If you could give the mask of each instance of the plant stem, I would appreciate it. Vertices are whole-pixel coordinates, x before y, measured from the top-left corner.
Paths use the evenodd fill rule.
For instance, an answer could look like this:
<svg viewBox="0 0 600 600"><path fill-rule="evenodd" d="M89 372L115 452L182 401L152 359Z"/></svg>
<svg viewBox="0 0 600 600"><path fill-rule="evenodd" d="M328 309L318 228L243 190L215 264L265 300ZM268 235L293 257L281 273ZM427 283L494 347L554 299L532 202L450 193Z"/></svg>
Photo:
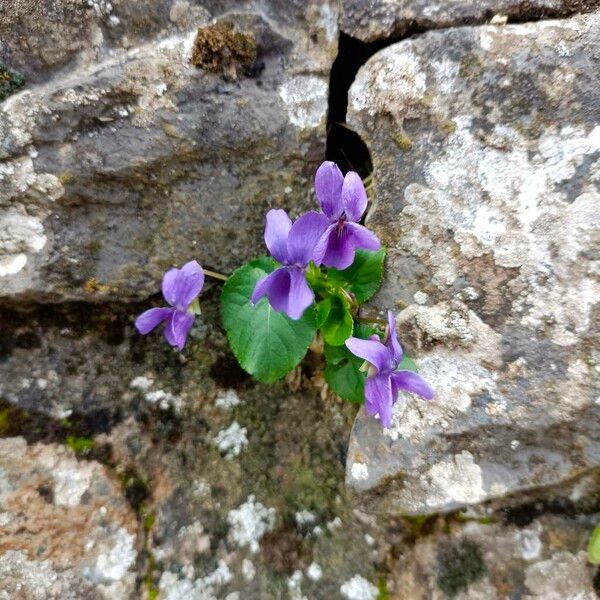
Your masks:
<svg viewBox="0 0 600 600"><path fill-rule="evenodd" d="M217 272L203 268L203 270L205 275L222 281L226 281L228 280L228 276L223 275Z"/></svg>
<svg viewBox="0 0 600 600"><path fill-rule="evenodd" d="M373 317L356 315L355 320L361 323L374 323L383 325L387 325L387 321L383 319L377 317Z"/></svg>

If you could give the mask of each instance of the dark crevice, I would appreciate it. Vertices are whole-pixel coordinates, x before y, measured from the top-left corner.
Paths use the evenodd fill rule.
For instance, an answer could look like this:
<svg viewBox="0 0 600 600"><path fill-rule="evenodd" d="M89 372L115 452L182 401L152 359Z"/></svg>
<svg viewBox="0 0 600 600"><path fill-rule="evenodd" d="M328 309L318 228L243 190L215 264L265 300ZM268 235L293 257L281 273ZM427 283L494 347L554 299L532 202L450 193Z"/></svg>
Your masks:
<svg viewBox="0 0 600 600"><path fill-rule="evenodd" d="M346 125L346 119L348 103L348 92L360 68L372 55L394 41L388 40L378 41L371 43L363 42L342 32L339 37L338 54L332 65L330 76L328 106L327 133L326 158L338 164L343 172L351 171L357 171L364 180L372 171L372 162L368 148L360 136Z"/></svg>

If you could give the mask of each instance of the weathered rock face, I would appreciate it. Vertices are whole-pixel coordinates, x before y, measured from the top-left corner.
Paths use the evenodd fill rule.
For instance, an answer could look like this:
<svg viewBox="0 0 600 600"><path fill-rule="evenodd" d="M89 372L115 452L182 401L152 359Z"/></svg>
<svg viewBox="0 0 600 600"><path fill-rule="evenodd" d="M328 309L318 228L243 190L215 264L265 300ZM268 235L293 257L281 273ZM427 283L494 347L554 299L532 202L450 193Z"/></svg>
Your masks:
<svg viewBox="0 0 600 600"><path fill-rule="evenodd" d="M563 485L599 468L600 450L597 432L600 351L598 329L600 221L600 83L597 66L600 53L600 15L514 26L465 28L434 32L392 46L374 56L361 70L350 92L350 122L366 140L373 156L375 205L368 219L389 249L386 279L377 305L401 308L398 319L401 340L416 354L422 375L437 389L437 399L428 405L413 398L396 406L393 429L383 432L377 422L361 414L355 425L349 450L347 481L371 510L418 515L434 513L530 490Z"/></svg>
<svg viewBox="0 0 600 600"><path fill-rule="evenodd" d="M345 33L366 42L400 37L414 30L454 27L462 25L483 23L495 16L516 19L520 21L571 15L575 12L583 12L596 9L599 5L597 0L535 0L531 1L515 0L456 0L449 2L442 0L375 0L368 2L357 0L343 0L340 22L340 28Z"/></svg>
<svg viewBox="0 0 600 600"><path fill-rule="evenodd" d="M233 9L215 25L207 25L213 9L209 2L202 14L173 5L166 19L149 11L145 17L165 23L166 34L150 26L144 40L133 34L142 30L133 15L126 16L127 3L114 3L108 21L115 17L124 31L113 47L101 37L99 52L91 53L69 45L73 39L87 40L77 29L86 25L69 3L54 2L56 18L64 29L71 23L62 14L72 15L73 28L47 43L65 57L55 60L70 65L39 86L26 88L0 105L0 297L50 299L147 296L165 266L195 257L204 265L227 271L263 251L262 242L263 218L268 207L280 206L297 211L310 206L310 180L324 148L328 71L336 50L336 11L326 3L272 3L266 13L245 4L243 14ZM89 21L105 4L94 2L95 11L83 11ZM33 24L20 41L26 43L28 31L40 43ZM198 27L204 28L198 42L203 48L193 47ZM148 3L136 3L140 16ZM215 7L214 17L225 9Z"/></svg>
<svg viewBox="0 0 600 600"><path fill-rule="evenodd" d="M461 600L498 600L509 597L520 598L524 600L562 600L571 599L594 600L595 596L592 580L593 573L581 548L581 538L585 536L593 520L584 521L553 515L547 515L517 526L513 523L483 523L475 521L460 523L443 521L431 524L427 536L418 537L412 550L400 559L390 583L391 597L439 600L454 598Z"/></svg>
<svg viewBox="0 0 600 600"><path fill-rule="evenodd" d="M58 599L67 598L127 598L133 593L136 578L134 569L138 553L138 524L117 483L108 477L102 465L95 462L79 462L65 446L37 444L29 447L22 437L0 439L0 598Z"/></svg>

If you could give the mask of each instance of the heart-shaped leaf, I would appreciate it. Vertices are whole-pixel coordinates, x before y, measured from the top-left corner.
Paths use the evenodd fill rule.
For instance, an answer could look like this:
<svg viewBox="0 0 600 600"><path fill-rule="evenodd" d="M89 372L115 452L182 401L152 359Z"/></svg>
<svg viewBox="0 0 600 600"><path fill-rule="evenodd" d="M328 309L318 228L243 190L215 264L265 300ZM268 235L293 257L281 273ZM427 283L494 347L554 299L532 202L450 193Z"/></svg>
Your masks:
<svg viewBox="0 0 600 600"><path fill-rule="evenodd" d="M286 315L272 309L266 298L261 299L255 307L251 305L250 298L257 281L280 266L274 261L266 256L252 261L237 269L224 285L221 297L221 315L228 339L233 352L243 369L260 381L270 383L284 376L298 365L306 353L316 331L313 307L309 307L300 320L292 320Z"/></svg>

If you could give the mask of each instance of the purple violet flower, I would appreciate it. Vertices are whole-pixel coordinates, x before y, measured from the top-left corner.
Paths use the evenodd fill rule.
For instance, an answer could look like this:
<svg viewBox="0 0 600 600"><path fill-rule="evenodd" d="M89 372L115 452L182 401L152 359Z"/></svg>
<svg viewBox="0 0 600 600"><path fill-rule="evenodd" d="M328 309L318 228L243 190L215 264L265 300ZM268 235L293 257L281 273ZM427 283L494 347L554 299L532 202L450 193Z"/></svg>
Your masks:
<svg viewBox="0 0 600 600"><path fill-rule="evenodd" d="M375 334L368 340L351 337L345 342L348 349L355 355L362 358L370 363L365 388L365 406L367 413L371 416L379 414L382 426L387 428L391 427L392 407L397 400L399 390L406 390L429 400L434 397L434 391L422 377L411 371L397 369L402 360L403 352L397 338L395 318L390 310L388 314L389 332L385 346Z"/></svg>
<svg viewBox="0 0 600 600"><path fill-rule="evenodd" d="M264 239L271 254L282 266L257 282L251 297L251 304L255 304L266 295L271 306L276 311L285 312L291 319L298 320L314 300L314 294L308 284L306 277L306 268L313 257L314 249L327 226L327 220L324 215L313 211L303 214L293 224L284 210L274 209L267 212Z"/></svg>
<svg viewBox="0 0 600 600"><path fill-rule="evenodd" d="M360 176L355 172L348 172L344 177L336 164L330 161L326 161L318 168L315 178L315 191L323 212L329 220L329 225L314 255L326 266L344 270L353 263L356 248L377 251L381 246L379 239L365 227L358 223L366 209L367 203L367 194Z"/></svg>
<svg viewBox="0 0 600 600"><path fill-rule="evenodd" d="M180 269L172 268L165 273L162 283L162 291L164 299L171 306L150 309L141 314L136 320L135 325L140 334L146 335L161 323L165 321L164 336L170 345L183 349L188 333L199 310L197 299L204 285L204 273L201 266L195 261L190 261Z"/></svg>

